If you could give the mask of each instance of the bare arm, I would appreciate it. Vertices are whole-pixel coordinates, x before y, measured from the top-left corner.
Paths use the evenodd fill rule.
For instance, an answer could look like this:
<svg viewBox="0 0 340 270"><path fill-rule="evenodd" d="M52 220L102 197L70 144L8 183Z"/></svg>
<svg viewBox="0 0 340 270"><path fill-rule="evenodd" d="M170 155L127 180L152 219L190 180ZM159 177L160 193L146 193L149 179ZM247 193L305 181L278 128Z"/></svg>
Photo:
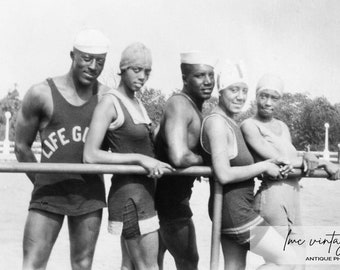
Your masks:
<svg viewBox="0 0 340 270"><path fill-rule="evenodd" d="M310 160L317 159L316 156L309 153L303 156L299 156L297 150L294 155L289 157L290 161L292 166L296 168L303 168L304 166L304 158L308 159L306 160L312 159ZM291 135L288 126L284 123L282 122L283 131L284 135L288 140L288 141L292 143Z"/></svg>
<svg viewBox="0 0 340 270"><path fill-rule="evenodd" d="M31 87L26 94L23 100L22 106L18 113L15 130L15 153L16 157L19 162L37 162L36 158L31 148L39 129L40 123L42 117L44 104L43 96L41 87ZM27 175L33 184L35 180L35 173L28 173Z"/></svg>
<svg viewBox="0 0 340 270"><path fill-rule="evenodd" d="M230 151L231 139L233 135L230 129L226 125L223 119L216 117L212 117L206 120L204 128L209 142L211 153L212 163L214 171L215 176L220 183L224 184L240 182L247 180L260 174L265 172L274 177L279 176L280 172L279 167L273 163L269 161L264 161L256 163L251 165L243 166L235 166L231 167L229 159Z"/></svg>
<svg viewBox="0 0 340 270"><path fill-rule="evenodd" d="M96 163L119 164L141 165L151 173L159 172L156 174L161 174L163 168L172 169L170 165L161 162L153 158L137 153L118 153L108 152L100 148L102 144L107 130L112 121L113 121L117 118L117 114L111 95L105 95L95 109L91 122L89 130L84 147L83 160L86 163Z"/></svg>
<svg viewBox="0 0 340 270"><path fill-rule="evenodd" d="M289 161L292 167L298 168L302 167L307 174L315 169L318 165L318 160L316 156L310 153L305 153L301 158L296 150L290 152L288 156L285 156L288 154L283 153L278 150L271 144L266 141L263 137L255 124L251 121L246 120L242 123L241 127L244 137L246 141L253 151L255 151L258 155L264 159L273 158L278 159L285 160ZM291 143L291 136L288 128L286 124L282 123L283 132L283 136ZM290 172L290 169L287 169L286 172Z"/></svg>
<svg viewBox="0 0 340 270"><path fill-rule="evenodd" d="M251 148L257 154L263 159L280 158L280 154L282 154L277 151L277 149L273 147L273 145L266 141L260 133L260 132L256 125L250 121L246 121L242 123L241 128L244 138L247 143Z"/></svg>
<svg viewBox="0 0 340 270"><path fill-rule="evenodd" d="M319 168L323 168L328 174L329 175L328 179L331 180L339 180L340 178L340 168L338 164L335 164L329 161L324 160L320 160L319 164Z"/></svg>
<svg viewBox="0 0 340 270"><path fill-rule="evenodd" d="M195 165L199 165L203 163L203 160L201 156L196 154L190 150L189 141L188 136L189 138L188 130L189 126L192 121L192 117L191 113L188 109L187 101L180 98L173 98L167 105L165 112L164 125L163 136L164 134L165 141L168 147L168 156L171 164L172 164L176 167L187 167Z"/></svg>

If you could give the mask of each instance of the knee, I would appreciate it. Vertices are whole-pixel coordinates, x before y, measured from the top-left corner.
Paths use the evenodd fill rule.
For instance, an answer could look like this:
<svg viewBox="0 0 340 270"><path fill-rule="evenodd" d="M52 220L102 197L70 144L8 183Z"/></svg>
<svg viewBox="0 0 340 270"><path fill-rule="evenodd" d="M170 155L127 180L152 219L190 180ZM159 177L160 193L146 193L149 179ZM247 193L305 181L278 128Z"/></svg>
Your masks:
<svg viewBox="0 0 340 270"><path fill-rule="evenodd" d="M24 259L22 267L23 270L42 270L46 268L46 263L42 262L27 260Z"/></svg>
<svg viewBox="0 0 340 270"><path fill-rule="evenodd" d="M47 264L47 259L43 258L39 258L39 256L33 256L35 257L29 256L31 257L25 256L24 255L23 265L22 269L25 270L40 270L45 269Z"/></svg>
<svg viewBox="0 0 340 270"><path fill-rule="evenodd" d="M27 243L33 241L28 241L26 237L26 239L24 239L23 254L23 269L25 270L38 269L45 269L50 253L51 248L52 250L52 245L46 245L43 247L32 244Z"/></svg>
<svg viewBox="0 0 340 270"><path fill-rule="evenodd" d="M224 269L241 270L247 269L246 268L246 261L244 260L239 260L237 261L233 260L229 260L226 258L225 257L225 262L224 267L225 265Z"/></svg>
<svg viewBox="0 0 340 270"><path fill-rule="evenodd" d="M180 270L196 270L198 269L198 265L199 257L198 253L194 253L196 254L192 254L189 256L184 258L184 257L179 258L175 258L177 268Z"/></svg>
<svg viewBox="0 0 340 270"><path fill-rule="evenodd" d="M92 266L93 258L93 254L91 251L91 253L75 255L76 256L72 256L71 260L72 268L74 270L90 270Z"/></svg>

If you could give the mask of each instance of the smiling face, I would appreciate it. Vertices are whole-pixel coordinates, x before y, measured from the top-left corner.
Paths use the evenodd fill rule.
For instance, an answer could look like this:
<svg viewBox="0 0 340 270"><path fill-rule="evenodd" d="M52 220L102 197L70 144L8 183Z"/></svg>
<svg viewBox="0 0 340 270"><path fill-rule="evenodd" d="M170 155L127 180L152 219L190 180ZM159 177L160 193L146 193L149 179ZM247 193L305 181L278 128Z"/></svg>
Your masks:
<svg viewBox="0 0 340 270"><path fill-rule="evenodd" d="M208 65L194 64L182 64L182 74L185 91L189 96L195 100L202 102L210 98L215 84L214 73L214 68Z"/></svg>
<svg viewBox="0 0 340 270"><path fill-rule="evenodd" d="M79 83L86 86L91 84L95 82L101 73L105 64L106 54L91 54L87 53L74 49L71 53L71 57L73 61L72 64L72 72L74 80Z"/></svg>
<svg viewBox="0 0 340 270"><path fill-rule="evenodd" d="M276 90L268 89L264 89L259 92L258 92L256 96L257 106L257 115L261 118L267 119L271 119L272 118L276 108L281 98L280 94Z"/></svg>
<svg viewBox="0 0 340 270"><path fill-rule="evenodd" d="M235 83L220 91L220 98L219 103L227 114L228 115L232 117L237 114L240 113L246 101L248 92L248 88L247 84L246 84L242 82L238 83Z"/></svg>

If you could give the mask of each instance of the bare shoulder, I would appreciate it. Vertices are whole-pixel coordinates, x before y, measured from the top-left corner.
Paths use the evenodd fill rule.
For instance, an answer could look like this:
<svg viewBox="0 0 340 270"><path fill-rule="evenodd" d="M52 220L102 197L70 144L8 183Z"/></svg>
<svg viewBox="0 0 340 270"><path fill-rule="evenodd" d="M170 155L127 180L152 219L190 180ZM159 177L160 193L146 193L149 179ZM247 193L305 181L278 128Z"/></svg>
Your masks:
<svg viewBox="0 0 340 270"><path fill-rule="evenodd" d="M278 119L275 120L286 130L289 130L288 125L284 122Z"/></svg>
<svg viewBox="0 0 340 270"><path fill-rule="evenodd" d="M240 126L243 126L254 125L254 119L251 117L246 119L241 122Z"/></svg>
<svg viewBox="0 0 340 270"><path fill-rule="evenodd" d="M206 134L211 138L215 139L216 140L220 140L223 138L227 138L232 135L234 134L232 128L226 120L222 117L218 115L210 115L205 118L204 123L203 129Z"/></svg>
<svg viewBox="0 0 340 270"><path fill-rule="evenodd" d="M117 110L115 101L116 97L114 95L110 94L103 94L100 99L98 104L96 108L96 111L100 114L106 114L104 115L111 117L109 118L115 119L117 116Z"/></svg>
<svg viewBox="0 0 340 270"><path fill-rule="evenodd" d="M167 115L171 114L172 116L175 115L180 115L184 118L188 118L192 117L193 108L190 102L187 98L184 97L179 95L175 95L175 96L170 97L167 102L165 108L165 114Z"/></svg>
<svg viewBox="0 0 340 270"><path fill-rule="evenodd" d="M172 104L176 105L183 106L185 107L188 103L189 105L190 101L188 99L181 95L174 95L172 96L168 99L167 104L174 105Z"/></svg>
<svg viewBox="0 0 340 270"><path fill-rule="evenodd" d="M28 90L26 95L29 97L39 98L43 98L50 94L50 89L48 85L47 81L43 81L43 82L38 83L31 86Z"/></svg>
<svg viewBox="0 0 340 270"><path fill-rule="evenodd" d="M100 105L101 103L101 106L114 106L114 99L116 99L116 97L114 95L110 94L103 94L99 102Z"/></svg>
<svg viewBox="0 0 340 270"><path fill-rule="evenodd" d="M42 82L34 85L30 87L28 91L27 91L23 100L23 105L21 106L27 106L33 109L38 109L38 108L42 109L47 106L45 105L51 104L52 106L52 98L50 88L48 85L47 81Z"/></svg>
<svg viewBox="0 0 340 270"><path fill-rule="evenodd" d="M34 127L38 122L41 129L49 122L53 112L53 103L52 98L51 91L48 85L47 81L45 81L40 83L33 85L26 93L23 100L21 108L19 112L18 123L30 123L31 127Z"/></svg>
<svg viewBox="0 0 340 270"><path fill-rule="evenodd" d="M275 118L276 122L278 127L281 127L283 132L286 133L290 133L288 125L284 122L280 120Z"/></svg>
<svg viewBox="0 0 340 270"><path fill-rule="evenodd" d="M257 129L254 118L251 117L246 119L240 124L240 128L242 132L247 133L252 132Z"/></svg>
<svg viewBox="0 0 340 270"><path fill-rule="evenodd" d="M282 132L283 136L284 136L289 140L291 141L291 136L290 131L288 125L284 122L280 120L277 120L282 129Z"/></svg>
<svg viewBox="0 0 340 270"><path fill-rule="evenodd" d="M219 130L226 130L226 127L227 129L229 125L221 116L217 115L208 115L204 120L204 128L207 129L213 129L214 131Z"/></svg>
<svg viewBox="0 0 340 270"><path fill-rule="evenodd" d="M257 120L253 117L255 116L251 116L251 117L244 119L241 124L246 123L255 123L253 122Z"/></svg>

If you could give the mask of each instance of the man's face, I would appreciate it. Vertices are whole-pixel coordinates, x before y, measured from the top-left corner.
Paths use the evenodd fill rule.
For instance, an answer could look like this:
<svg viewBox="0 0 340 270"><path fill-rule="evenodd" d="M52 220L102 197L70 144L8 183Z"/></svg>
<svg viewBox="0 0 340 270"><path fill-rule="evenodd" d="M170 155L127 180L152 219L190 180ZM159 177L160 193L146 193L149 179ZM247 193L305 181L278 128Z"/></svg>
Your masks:
<svg viewBox="0 0 340 270"><path fill-rule="evenodd" d="M280 99L281 98L279 93L275 90L269 89L264 89L266 90L262 90L257 94L256 98L257 104L257 111L258 115L264 118L269 118L273 117L274 112L276 108L279 103Z"/></svg>
<svg viewBox="0 0 340 270"><path fill-rule="evenodd" d="M96 81L103 69L105 62L106 54L93 54L85 53L75 49L71 54L71 58L73 59L72 65L73 77L79 82L84 85L89 85Z"/></svg>
<svg viewBox="0 0 340 270"><path fill-rule="evenodd" d="M229 114L234 115L240 113L245 104L247 97L248 91L248 87L246 83L240 82L241 83L236 83L229 86L225 89L220 92L221 97L223 105Z"/></svg>
<svg viewBox="0 0 340 270"><path fill-rule="evenodd" d="M147 81L149 77L151 72L151 68L147 67L144 67L136 65L137 66L133 66L129 67L122 72L121 77L124 83L128 88L134 92L139 91L144 85Z"/></svg>
<svg viewBox="0 0 340 270"><path fill-rule="evenodd" d="M195 99L200 100L206 100L210 98L215 84L214 73L214 68L208 65L194 64L189 66L189 72L183 76L183 81L185 86L187 90Z"/></svg>

